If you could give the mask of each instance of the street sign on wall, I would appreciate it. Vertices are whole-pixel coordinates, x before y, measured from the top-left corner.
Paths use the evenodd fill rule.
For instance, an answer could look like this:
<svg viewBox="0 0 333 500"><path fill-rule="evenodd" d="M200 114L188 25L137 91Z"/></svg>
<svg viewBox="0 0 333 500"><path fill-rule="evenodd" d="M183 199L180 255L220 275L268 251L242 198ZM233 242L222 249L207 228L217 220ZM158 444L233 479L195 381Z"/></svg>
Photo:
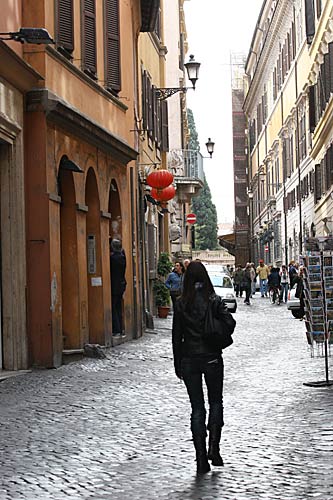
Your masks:
<svg viewBox="0 0 333 500"><path fill-rule="evenodd" d="M192 213L191 213L187 215L186 218L187 223L192 224L196 223L196 215Z"/></svg>

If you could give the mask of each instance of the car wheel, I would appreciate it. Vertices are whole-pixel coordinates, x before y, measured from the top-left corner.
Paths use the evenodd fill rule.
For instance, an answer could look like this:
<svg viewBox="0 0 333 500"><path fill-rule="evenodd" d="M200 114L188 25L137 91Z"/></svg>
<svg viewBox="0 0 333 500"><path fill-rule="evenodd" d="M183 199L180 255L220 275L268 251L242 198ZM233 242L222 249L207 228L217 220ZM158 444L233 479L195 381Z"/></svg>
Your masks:
<svg viewBox="0 0 333 500"><path fill-rule="evenodd" d="M294 309L296 310L292 310L291 312L294 318L299 319L301 319L303 316L303 312L299 309Z"/></svg>

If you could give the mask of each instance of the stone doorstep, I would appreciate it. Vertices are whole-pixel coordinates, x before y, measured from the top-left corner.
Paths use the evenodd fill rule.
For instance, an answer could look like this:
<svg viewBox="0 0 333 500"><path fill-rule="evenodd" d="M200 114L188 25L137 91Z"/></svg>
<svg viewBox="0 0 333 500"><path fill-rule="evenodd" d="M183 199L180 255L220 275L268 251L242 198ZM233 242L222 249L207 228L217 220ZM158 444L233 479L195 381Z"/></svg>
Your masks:
<svg viewBox="0 0 333 500"><path fill-rule="evenodd" d="M0 381L6 380L6 379L17 376L26 374L32 372L32 370L19 370L15 371L5 370L0 370Z"/></svg>
<svg viewBox="0 0 333 500"><path fill-rule="evenodd" d="M62 351L62 363L66 365L72 362L81 360L84 356L84 350L82 349L66 349Z"/></svg>

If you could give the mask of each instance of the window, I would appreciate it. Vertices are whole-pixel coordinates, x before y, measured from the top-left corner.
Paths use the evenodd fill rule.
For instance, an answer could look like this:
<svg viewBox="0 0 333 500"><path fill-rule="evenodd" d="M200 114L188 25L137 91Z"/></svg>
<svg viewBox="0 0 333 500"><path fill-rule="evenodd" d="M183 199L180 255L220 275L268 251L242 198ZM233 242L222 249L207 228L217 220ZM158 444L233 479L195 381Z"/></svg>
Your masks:
<svg viewBox="0 0 333 500"><path fill-rule="evenodd" d="M105 67L105 73L106 88L111 92L117 94L121 89L121 78L120 55L120 44L119 21L119 0L104 0L105 12L105 36L106 40L105 49L106 50L105 57L106 64Z"/></svg>
<svg viewBox="0 0 333 500"><path fill-rule="evenodd" d="M65 55L70 58L72 53L74 49L74 40L73 17L73 0L57 0L56 7L56 25L57 41L58 50Z"/></svg>
<svg viewBox="0 0 333 500"><path fill-rule="evenodd" d="M95 0L83 0L82 5L82 18L83 52L82 56L83 60L83 71L84 71L91 76L96 79L97 68L96 61L96 11Z"/></svg>
<svg viewBox="0 0 333 500"><path fill-rule="evenodd" d="M307 151L306 134L306 116L305 114L304 109L300 112L299 121L299 151L300 161L302 161L306 156Z"/></svg>
<svg viewBox="0 0 333 500"><path fill-rule="evenodd" d="M312 43L315 33L315 23L314 0L305 0L305 11L306 31L307 43L310 44Z"/></svg>
<svg viewBox="0 0 333 500"><path fill-rule="evenodd" d="M162 151L168 151L169 146L168 133L168 105L166 100L159 100L155 91L156 87L151 84L151 80L146 70L142 70L142 127L148 134L148 136L158 149Z"/></svg>
<svg viewBox="0 0 333 500"><path fill-rule="evenodd" d="M154 32L158 39L161 40L161 9L159 9L158 16L157 14L155 26L154 28Z"/></svg>

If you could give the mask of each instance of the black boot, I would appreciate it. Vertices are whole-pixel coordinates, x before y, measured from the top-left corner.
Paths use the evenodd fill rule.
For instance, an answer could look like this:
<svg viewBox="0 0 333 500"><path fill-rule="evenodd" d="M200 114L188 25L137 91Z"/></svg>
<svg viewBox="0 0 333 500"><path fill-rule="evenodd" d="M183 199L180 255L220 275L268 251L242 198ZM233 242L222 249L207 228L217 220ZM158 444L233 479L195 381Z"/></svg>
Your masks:
<svg viewBox="0 0 333 500"><path fill-rule="evenodd" d="M220 454L219 447L220 440L221 436L221 427L217 425L212 425L209 434L209 440L208 459L212 461L212 465L217 466L222 466L224 465L223 460Z"/></svg>
<svg viewBox="0 0 333 500"><path fill-rule="evenodd" d="M194 447L195 447L196 452L197 470L197 474L204 474L210 471L210 466L208 462L207 455L206 444L206 440L204 436L193 436Z"/></svg>

